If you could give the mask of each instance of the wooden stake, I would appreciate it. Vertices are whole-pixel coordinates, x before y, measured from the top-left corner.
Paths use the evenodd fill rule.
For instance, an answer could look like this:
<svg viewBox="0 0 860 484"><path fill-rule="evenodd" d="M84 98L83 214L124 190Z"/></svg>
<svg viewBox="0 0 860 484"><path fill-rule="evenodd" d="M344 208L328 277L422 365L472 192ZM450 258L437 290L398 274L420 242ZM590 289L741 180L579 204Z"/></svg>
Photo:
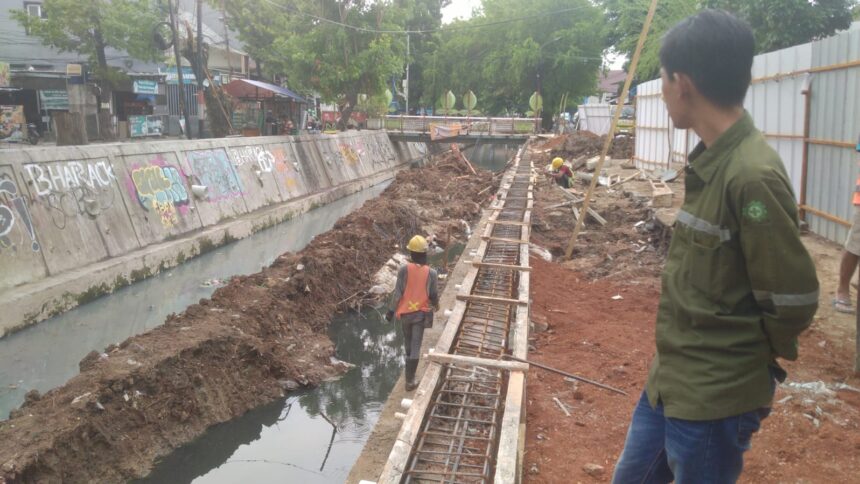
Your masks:
<svg viewBox="0 0 860 484"><path fill-rule="evenodd" d="M626 80L620 97L618 98L622 103L627 99L630 87L637 68L642 49L648 34L655 12L659 0L652 0L631 62L629 66ZM609 133L606 136L606 140L600 158L594 172L598 175L601 171L612 143L623 108L623 104L616 107ZM584 217L581 217L577 220L575 228L565 253L567 259L571 258L575 244L583 223ZM598 176L594 176L591 181L589 188L584 201L583 208L586 212L589 207L591 198L598 182Z"/></svg>

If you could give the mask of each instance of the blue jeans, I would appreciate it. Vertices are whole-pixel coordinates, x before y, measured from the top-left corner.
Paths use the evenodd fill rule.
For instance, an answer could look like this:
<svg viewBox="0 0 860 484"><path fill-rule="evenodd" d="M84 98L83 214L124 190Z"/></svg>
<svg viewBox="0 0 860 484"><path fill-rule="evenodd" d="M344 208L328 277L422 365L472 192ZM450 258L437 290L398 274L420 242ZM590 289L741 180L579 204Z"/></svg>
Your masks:
<svg viewBox="0 0 860 484"><path fill-rule="evenodd" d="M760 423L770 412L769 407L717 420L695 421L664 417L662 403L655 409L650 406L644 390L632 417L624 449L615 468L612 484L650 484L675 482L679 484L712 484L735 483L740 476L743 466L743 453L750 448L752 435L760 428Z"/></svg>

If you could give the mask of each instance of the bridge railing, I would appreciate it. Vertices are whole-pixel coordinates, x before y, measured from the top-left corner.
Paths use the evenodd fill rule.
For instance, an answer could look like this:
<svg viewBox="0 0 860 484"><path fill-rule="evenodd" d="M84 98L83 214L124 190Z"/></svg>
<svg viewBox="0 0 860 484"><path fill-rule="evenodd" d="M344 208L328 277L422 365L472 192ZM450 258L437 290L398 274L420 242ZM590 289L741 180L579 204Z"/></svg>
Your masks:
<svg viewBox="0 0 860 484"><path fill-rule="evenodd" d="M458 125L468 128L470 134L504 135L535 134L537 124L534 118L477 117L414 116L393 115L378 119L369 119L367 125L369 129L385 129L389 131L405 133L429 133L431 125L440 126L451 126Z"/></svg>

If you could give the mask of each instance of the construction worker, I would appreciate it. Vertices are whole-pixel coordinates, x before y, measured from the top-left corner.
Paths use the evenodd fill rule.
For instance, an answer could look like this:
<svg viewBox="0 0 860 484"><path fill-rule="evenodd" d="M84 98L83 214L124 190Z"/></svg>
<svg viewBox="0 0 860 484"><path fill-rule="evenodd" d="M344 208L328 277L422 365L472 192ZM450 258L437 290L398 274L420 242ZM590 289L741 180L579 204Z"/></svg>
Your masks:
<svg viewBox="0 0 860 484"><path fill-rule="evenodd" d="M743 470L743 456L770 410L777 382L787 377L776 358L795 360L798 356L798 335L809 326L818 307L819 289L815 266L800 237L796 200L785 167L743 107L750 80L756 41L748 24L721 10L703 10L681 21L664 36L660 54L663 99L675 127L693 130L702 140L691 153L685 172L685 197L676 219L662 279L662 288L656 320L656 350L645 388L634 410L623 451L616 466L613 483L735 483Z"/></svg>
<svg viewBox="0 0 860 484"><path fill-rule="evenodd" d="M428 241L423 237L416 234L407 245L411 261L399 269L395 287L386 317L389 322L396 316L402 326L406 358L405 371L405 389L412 392L417 386L415 375L420 355L424 329L432 327L433 321L433 308L438 306L437 272L427 264Z"/></svg>
<svg viewBox="0 0 860 484"><path fill-rule="evenodd" d="M573 174L569 167L565 165L563 159L559 157L553 159L551 166L552 168L551 175L556 182L563 188L570 188Z"/></svg>
<svg viewBox="0 0 860 484"><path fill-rule="evenodd" d="M858 176L855 185L855 189L853 195L854 215L853 220L844 248L843 254L840 265L839 281L836 296L832 302L836 311L844 313L853 313L854 311L849 292L850 281L857 268L860 257L860 176ZM858 137L856 150L860 155L860 137ZM858 157L858 165L860 165L860 157Z"/></svg>

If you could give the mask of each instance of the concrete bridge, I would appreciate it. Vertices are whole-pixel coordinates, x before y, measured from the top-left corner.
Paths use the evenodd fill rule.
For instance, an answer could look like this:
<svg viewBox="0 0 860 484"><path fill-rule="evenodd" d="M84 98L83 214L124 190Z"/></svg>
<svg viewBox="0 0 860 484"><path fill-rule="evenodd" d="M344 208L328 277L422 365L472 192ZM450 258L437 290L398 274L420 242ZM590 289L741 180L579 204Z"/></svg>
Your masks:
<svg viewBox="0 0 860 484"><path fill-rule="evenodd" d="M388 116L384 118L368 120L368 129L385 129L392 141L425 142L446 142L444 143L479 141L485 143L500 143L523 142L536 133L539 119L529 118L471 117L424 116Z"/></svg>

